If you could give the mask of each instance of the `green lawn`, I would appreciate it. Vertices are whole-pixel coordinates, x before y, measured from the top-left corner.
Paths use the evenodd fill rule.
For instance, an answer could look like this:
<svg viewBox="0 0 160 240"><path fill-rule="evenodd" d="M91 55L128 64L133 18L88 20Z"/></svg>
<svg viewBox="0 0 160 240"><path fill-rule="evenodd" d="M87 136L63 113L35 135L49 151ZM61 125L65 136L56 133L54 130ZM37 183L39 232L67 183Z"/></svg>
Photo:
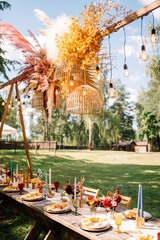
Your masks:
<svg viewBox="0 0 160 240"><path fill-rule="evenodd" d="M85 186L96 188L100 188L102 193L106 194L108 190L113 191L117 186L120 190L120 194L133 197L132 203L131 207L136 207L137 203L138 184L142 184L143 190L144 210L150 212L155 217L160 218L160 208L159 201L160 195L159 191L160 181L160 153L142 153L122 152L100 151L93 151L83 150L79 151L75 150L63 150L57 151L56 156L53 151L45 151L39 150L37 155L34 151L30 151L34 176L35 178L39 167L44 172L51 167L52 169L52 182L56 181L60 181L61 187L66 184L66 180L69 179L73 184L75 175L79 180L82 174L85 178ZM14 167L18 163L23 165L25 164L27 169L25 151L19 149L16 154L11 150L0 150L0 164L4 163L9 167L12 159L14 162Z"/></svg>

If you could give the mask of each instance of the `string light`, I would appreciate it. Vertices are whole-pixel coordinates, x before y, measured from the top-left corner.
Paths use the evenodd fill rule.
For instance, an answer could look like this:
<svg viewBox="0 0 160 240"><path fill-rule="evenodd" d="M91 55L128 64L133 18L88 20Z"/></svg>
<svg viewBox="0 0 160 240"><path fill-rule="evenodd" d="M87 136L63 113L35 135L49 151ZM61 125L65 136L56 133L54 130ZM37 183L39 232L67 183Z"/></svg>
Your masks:
<svg viewBox="0 0 160 240"><path fill-rule="evenodd" d="M13 104L12 103L12 108L10 109L14 110L15 108Z"/></svg>
<svg viewBox="0 0 160 240"><path fill-rule="evenodd" d="M111 48L110 39L110 35L108 35L109 50L110 64L110 80L108 93L109 97L113 98L114 97L116 96L116 93L113 87L112 80L112 68L111 53Z"/></svg>
<svg viewBox="0 0 160 240"><path fill-rule="evenodd" d="M2 100L2 106L5 106L5 102L6 101Z"/></svg>
<svg viewBox="0 0 160 240"><path fill-rule="evenodd" d="M30 101L30 96L28 95L27 103L31 102Z"/></svg>
<svg viewBox="0 0 160 240"><path fill-rule="evenodd" d="M25 108L25 102L23 102L22 106L22 110L25 110L26 106Z"/></svg>
<svg viewBox="0 0 160 240"><path fill-rule="evenodd" d="M21 101L20 103L20 99L19 98L17 104L20 105Z"/></svg>
<svg viewBox="0 0 160 240"><path fill-rule="evenodd" d="M11 108L11 104L9 102L8 108L10 109Z"/></svg>
<svg viewBox="0 0 160 240"><path fill-rule="evenodd" d="M157 41L156 36L156 32L154 26L154 16L152 11L151 14L152 12L153 22L153 27L151 31L151 43L155 43Z"/></svg>
<svg viewBox="0 0 160 240"><path fill-rule="evenodd" d="M140 57L139 55L140 60L145 62L146 61L149 59L149 56L147 52L146 54L145 47L142 35L142 26L143 16L141 19L141 35L142 43Z"/></svg>
<svg viewBox="0 0 160 240"><path fill-rule="evenodd" d="M100 69L98 65L96 67L97 76L97 80L100 80Z"/></svg>
<svg viewBox="0 0 160 240"><path fill-rule="evenodd" d="M125 50L126 40L126 34L125 29L123 26L124 36L124 75L125 77L129 77L130 73L129 74L128 68L126 62L126 54Z"/></svg>
<svg viewBox="0 0 160 240"><path fill-rule="evenodd" d="M73 80L73 76L70 76L70 85L73 86L74 84Z"/></svg>

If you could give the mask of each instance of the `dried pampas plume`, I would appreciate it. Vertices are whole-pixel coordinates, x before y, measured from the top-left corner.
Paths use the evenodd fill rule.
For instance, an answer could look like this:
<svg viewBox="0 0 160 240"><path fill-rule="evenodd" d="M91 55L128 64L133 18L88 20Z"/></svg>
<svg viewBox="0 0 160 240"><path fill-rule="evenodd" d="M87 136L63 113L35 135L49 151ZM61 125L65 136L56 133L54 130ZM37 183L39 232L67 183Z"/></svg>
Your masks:
<svg viewBox="0 0 160 240"><path fill-rule="evenodd" d="M47 94L48 94L47 108L48 110L49 120L51 123L51 118L52 110L54 103L54 90L55 86L54 83L50 83L49 87L48 88Z"/></svg>
<svg viewBox="0 0 160 240"><path fill-rule="evenodd" d="M38 9L35 9L34 11L39 20L43 22L44 24L48 26L52 26L53 22L44 12Z"/></svg>

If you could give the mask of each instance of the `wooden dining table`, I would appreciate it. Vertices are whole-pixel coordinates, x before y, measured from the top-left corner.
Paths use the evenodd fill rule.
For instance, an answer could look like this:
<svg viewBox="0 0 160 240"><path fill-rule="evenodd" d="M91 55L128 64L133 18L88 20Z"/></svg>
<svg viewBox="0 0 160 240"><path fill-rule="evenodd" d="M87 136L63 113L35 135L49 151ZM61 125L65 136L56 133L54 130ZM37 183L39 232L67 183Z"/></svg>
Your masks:
<svg viewBox="0 0 160 240"><path fill-rule="evenodd" d="M0 209L4 209L3 205L7 208L11 208L14 212L16 211L21 212L33 219L34 223L27 235L26 234L25 240L36 240L39 236L42 231L46 232L45 240L80 240L78 239L85 240L89 239L96 240L122 240L127 239L133 236L132 234L136 233L137 229L135 227L132 231L129 227L130 225L135 226L135 220L132 220L124 218L122 222L122 226L125 231L121 234L116 234L114 220L110 220L111 227L105 230L96 232L83 230L80 226L80 222L85 218L93 216L87 204L83 204L83 208L78 208L78 216L73 215L74 209L71 205L71 211L65 213L61 213L55 214L47 213L44 209L46 206L51 205L56 202L61 202L60 197L60 193L55 193L54 197L49 199L48 197L46 202L42 201L44 200L39 201L31 202L20 199L21 195L17 192L8 193L3 191L3 187L0 187L0 195L1 205ZM143 228L138 230L144 234L150 234L155 236L155 240L158 232L160 232L160 219L151 218L149 222L144 224L146 225ZM96 216L107 216L104 208L100 206L97 210ZM32 192L32 188L24 188L23 194L30 192ZM124 229L126 225L126 230Z"/></svg>

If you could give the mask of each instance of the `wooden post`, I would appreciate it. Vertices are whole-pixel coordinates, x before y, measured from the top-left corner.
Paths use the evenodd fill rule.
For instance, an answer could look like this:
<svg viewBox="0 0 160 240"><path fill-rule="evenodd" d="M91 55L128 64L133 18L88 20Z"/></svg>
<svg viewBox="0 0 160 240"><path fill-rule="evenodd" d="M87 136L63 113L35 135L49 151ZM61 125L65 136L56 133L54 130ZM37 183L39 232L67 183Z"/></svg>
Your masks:
<svg viewBox="0 0 160 240"><path fill-rule="evenodd" d="M33 178L31 163L30 158L28 146L27 140L26 136L24 123L22 111L21 107L21 103L18 105L20 117L22 129L23 134L24 142L26 153L27 159L27 163L30 170L30 178ZM16 91L17 99L20 99L20 97L17 83L15 84L16 88Z"/></svg>
<svg viewBox="0 0 160 240"><path fill-rule="evenodd" d="M144 16L145 16L154 10L160 7L160 0L156 0L154 1L140 9L130 14L126 17L122 19L117 22L106 28L107 31L108 29L108 34L112 34L111 33L116 31L132 22Z"/></svg>
<svg viewBox="0 0 160 240"><path fill-rule="evenodd" d="M0 133L0 139L2 135L2 132L4 124L8 110L9 103L11 98L11 96L13 89L13 84L11 84L11 85L8 97L4 112L3 117L1 122Z"/></svg>

